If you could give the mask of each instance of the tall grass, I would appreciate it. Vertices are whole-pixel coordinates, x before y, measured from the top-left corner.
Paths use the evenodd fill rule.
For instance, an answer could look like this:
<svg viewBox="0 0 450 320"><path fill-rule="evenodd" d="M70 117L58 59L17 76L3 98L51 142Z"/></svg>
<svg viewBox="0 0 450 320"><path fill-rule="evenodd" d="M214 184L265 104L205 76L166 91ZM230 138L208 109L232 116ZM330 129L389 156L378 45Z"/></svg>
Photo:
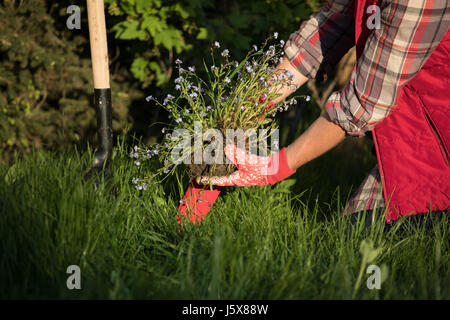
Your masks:
<svg viewBox="0 0 450 320"><path fill-rule="evenodd" d="M175 216L179 201L187 184L186 178L178 174L160 185L154 185L143 191L136 190L131 182L139 170L128 157L129 150L119 143L114 155L113 179L106 183L84 182L82 176L92 160L92 153L81 153L74 149L37 152L12 164L0 166L0 298L131 299L135 298L154 299L450 299L449 244L449 224L445 219L428 231L420 227L408 227L402 232L394 232L402 222L389 231L383 231L383 221L378 221L370 230L359 225L351 228L347 220L338 217L352 188L356 187L374 160L342 160L340 148L300 170L295 176L274 186L226 189L200 226L186 224L179 234ZM381 267L383 282L379 291L366 288L366 266L373 263ZM68 290L66 285L68 265L78 265L81 270L81 290Z"/></svg>

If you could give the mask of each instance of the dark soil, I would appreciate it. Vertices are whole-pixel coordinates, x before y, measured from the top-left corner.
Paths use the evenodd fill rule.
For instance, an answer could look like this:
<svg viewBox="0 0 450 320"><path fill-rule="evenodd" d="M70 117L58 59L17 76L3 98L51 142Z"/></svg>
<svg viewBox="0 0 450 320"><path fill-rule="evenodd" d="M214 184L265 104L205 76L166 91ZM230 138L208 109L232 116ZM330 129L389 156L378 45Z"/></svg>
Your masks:
<svg viewBox="0 0 450 320"><path fill-rule="evenodd" d="M223 153L223 158L220 164L193 164L193 155L191 155L191 164L187 164L188 173L191 178L195 178L199 176L225 176L229 175L237 170L236 166L234 164L228 163L225 153ZM246 150L248 150L249 142L247 137L245 141ZM237 143L237 140L234 141ZM213 139L211 142L215 140Z"/></svg>
<svg viewBox="0 0 450 320"><path fill-rule="evenodd" d="M224 176L228 175L232 173L237 169L234 164L228 164L227 161L226 156L223 152L223 157L219 164L216 163L212 164L204 164L206 163L198 164L193 164L193 155L191 155L191 164L187 164L188 173L191 178L195 178L199 176Z"/></svg>
<svg viewBox="0 0 450 320"><path fill-rule="evenodd" d="M236 171L236 167L232 164L215 164L211 165L205 164L189 164L185 166L187 166L189 175L192 179L199 176L225 176L230 174Z"/></svg>

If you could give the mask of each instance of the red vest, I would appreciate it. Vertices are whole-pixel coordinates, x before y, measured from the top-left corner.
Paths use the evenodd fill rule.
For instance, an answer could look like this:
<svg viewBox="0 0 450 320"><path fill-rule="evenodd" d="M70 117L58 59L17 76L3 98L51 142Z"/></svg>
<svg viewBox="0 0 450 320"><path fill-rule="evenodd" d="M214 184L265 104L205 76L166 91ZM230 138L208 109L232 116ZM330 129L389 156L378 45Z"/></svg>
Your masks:
<svg viewBox="0 0 450 320"><path fill-rule="evenodd" d="M388 209L386 219L388 223L395 220L401 216L448 209L450 208L450 86L450 32L447 32L437 48L431 55L417 75L400 90L398 104L392 113L375 126L373 134L379 167L382 181L384 198ZM357 58L361 55L366 41L372 30L368 29L366 23L368 16L366 9L369 5L382 3L376 0L355 0L355 30Z"/></svg>

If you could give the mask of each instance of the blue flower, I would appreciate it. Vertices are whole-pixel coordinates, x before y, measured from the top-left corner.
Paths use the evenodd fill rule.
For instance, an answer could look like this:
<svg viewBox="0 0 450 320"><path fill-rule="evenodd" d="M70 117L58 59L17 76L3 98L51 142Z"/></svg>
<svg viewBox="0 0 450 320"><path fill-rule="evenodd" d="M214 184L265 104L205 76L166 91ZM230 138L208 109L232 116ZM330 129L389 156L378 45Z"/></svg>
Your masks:
<svg viewBox="0 0 450 320"><path fill-rule="evenodd" d="M131 158L136 158L137 159L138 158L138 154L136 153L131 152L130 155Z"/></svg>
<svg viewBox="0 0 450 320"><path fill-rule="evenodd" d="M220 44L217 40L216 42L215 40L214 45L216 48L220 48Z"/></svg>

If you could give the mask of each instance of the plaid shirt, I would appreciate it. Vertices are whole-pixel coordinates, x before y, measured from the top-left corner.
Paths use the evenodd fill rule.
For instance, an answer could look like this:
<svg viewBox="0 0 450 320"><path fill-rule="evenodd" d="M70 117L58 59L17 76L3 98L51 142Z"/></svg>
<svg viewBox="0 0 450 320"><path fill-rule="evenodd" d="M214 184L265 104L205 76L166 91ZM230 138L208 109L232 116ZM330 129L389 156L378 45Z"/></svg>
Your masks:
<svg viewBox="0 0 450 320"><path fill-rule="evenodd" d="M332 93L324 107L332 121L342 127L348 135L362 136L384 118L390 114L397 104L400 88L416 75L449 29L450 23L450 11L447 0L381 0L380 28L374 30L367 40L364 50L357 62L350 79L342 91ZM328 0L325 6L301 25L298 31L294 32L286 43L285 54L294 67L307 77L314 78L320 67L339 62L340 58L355 44L355 28L354 7L357 0Z"/></svg>
<svg viewBox="0 0 450 320"><path fill-rule="evenodd" d="M447 6L447 0L381 0L380 28L374 30L367 40L364 50L358 60L349 81L341 92L334 92L327 101L325 108L332 121L342 127L348 135L362 136L392 111L397 103L400 88L416 75L449 29L450 21L450 11ZM285 46L285 53L290 62L304 75L313 79L321 67L331 64L337 64L342 57L355 43L355 28L354 7L357 0L329 0L324 7L301 25L299 29L291 35ZM347 214L384 207L382 183L378 166L375 166L349 201L343 213Z"/></svg>

